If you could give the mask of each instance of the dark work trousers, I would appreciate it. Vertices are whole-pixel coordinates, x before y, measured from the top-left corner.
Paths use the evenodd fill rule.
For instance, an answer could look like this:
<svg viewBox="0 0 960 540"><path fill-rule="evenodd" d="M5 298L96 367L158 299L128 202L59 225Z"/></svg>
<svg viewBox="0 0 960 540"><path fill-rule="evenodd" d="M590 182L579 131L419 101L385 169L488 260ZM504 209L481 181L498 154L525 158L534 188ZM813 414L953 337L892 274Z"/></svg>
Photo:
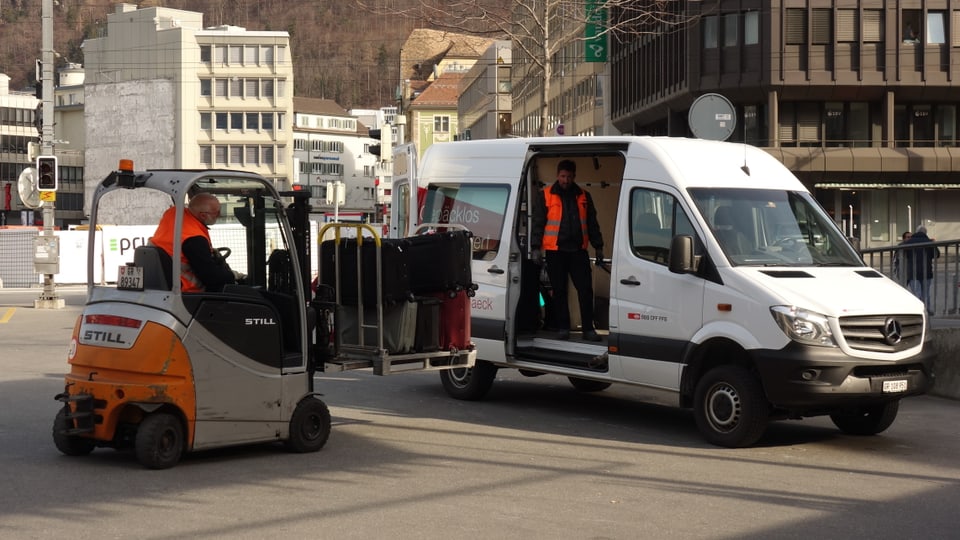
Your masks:
<svg viewBox="0 0 960 540"><path fill-rule="evenodd" d="M586 250L571 251L548 251L544 253L547 273L553 290L552 297L556 324L559 330L570 330L570 320L568 304L567 280L569 276L577 290L583 332L593 330L594 315L592 282L589 256Z"/></svg>

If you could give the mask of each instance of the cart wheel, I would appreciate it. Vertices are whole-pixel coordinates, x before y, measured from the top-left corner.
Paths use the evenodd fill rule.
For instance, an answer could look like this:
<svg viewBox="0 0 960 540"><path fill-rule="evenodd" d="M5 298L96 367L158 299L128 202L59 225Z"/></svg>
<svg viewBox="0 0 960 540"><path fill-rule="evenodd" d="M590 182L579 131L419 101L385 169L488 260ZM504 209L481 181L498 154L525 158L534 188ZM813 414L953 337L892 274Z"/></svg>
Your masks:
<svg viewBox="0 0 960 540"><path fill-rule="evenodd" d="M314 397L307 397L299 402L290 420L290 432L286 445L291 451L299 453L314 452L320 450L328 440L331 429L331 418L328 408L322 400Z"/></svg>
<svg viewBox="0 0 960 540"><path fill-rule="evenodd" d="M184 450L184 439L182 423L176 417L167 413L154 413L144 418L138 427L135 442L135 449L138 460L143 466L152 469L164 469L172 467L178 463Z"/></svg>

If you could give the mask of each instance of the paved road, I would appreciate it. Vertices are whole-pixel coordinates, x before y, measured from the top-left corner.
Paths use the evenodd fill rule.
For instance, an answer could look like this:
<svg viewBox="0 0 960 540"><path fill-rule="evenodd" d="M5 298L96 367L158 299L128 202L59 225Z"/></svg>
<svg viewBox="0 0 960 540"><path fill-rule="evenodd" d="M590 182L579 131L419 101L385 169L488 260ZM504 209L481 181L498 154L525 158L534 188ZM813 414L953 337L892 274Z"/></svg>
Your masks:
<svg viewBox="0 0 960 540"><path fill-rule="evenodd" d="M825 419L775 423L757 447L739 450L714 448L700 441L690 413L641 403L630 387L616 387L596 395L578 394L561 377L526 378L502 371L488 400L473 404L446 397L435 374L409 374L387 377L350 373L318 378L335 421L330 441L319 454L288 454L275 444L196 453L171 470L151 472L140 467L131 453L101 449L82 459L59 455L50 439L50 426L58 404L51 398L62 389L66 347L83 293L63 292L69 306L62 311L33 310L33 294L0 291L0 322L0 348L0 538L299 538L536 539L579 538L756 539L779 538L956 538L960 497L960 403L931 397L905 400L897 423L882 436L861 438L842 435Z"/></svg>

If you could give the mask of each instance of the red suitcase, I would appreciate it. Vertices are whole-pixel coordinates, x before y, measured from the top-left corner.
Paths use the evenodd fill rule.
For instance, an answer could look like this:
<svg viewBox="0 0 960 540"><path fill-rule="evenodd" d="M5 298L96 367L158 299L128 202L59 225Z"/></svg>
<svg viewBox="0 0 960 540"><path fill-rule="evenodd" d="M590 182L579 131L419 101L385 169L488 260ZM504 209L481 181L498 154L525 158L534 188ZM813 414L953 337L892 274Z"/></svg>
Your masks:
<svg viewBox="0 0 960 540"><path fill-rule="evenodd" d="M467 295L468 291L460 291L455 293L440 293L432 296L442 299L440 306L440 312L439 345L441 350L466 350L470 348L471 325L470 306L471 297Z"/></svg>

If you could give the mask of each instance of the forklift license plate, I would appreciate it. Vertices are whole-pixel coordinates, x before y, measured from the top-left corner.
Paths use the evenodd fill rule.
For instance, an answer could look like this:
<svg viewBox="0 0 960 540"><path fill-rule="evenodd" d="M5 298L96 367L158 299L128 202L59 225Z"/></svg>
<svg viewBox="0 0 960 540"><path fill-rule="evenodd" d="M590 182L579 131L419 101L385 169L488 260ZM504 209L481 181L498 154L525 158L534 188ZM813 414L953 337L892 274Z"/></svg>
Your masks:
<svg viewBox="0 0 960 540"><path fill-rule="evenodd" d="M892 393L905 392L908 388L908 380L888 380L882 382L882 391L885 393Z"/></svg>
<svg viewBox="0 0 960 540"><path fill-rule="evenodd" d="M129 266L125 265L118 268L117 288L124 290L133 290L142 291L144 288L143 267L135 266Z"/></svg>

